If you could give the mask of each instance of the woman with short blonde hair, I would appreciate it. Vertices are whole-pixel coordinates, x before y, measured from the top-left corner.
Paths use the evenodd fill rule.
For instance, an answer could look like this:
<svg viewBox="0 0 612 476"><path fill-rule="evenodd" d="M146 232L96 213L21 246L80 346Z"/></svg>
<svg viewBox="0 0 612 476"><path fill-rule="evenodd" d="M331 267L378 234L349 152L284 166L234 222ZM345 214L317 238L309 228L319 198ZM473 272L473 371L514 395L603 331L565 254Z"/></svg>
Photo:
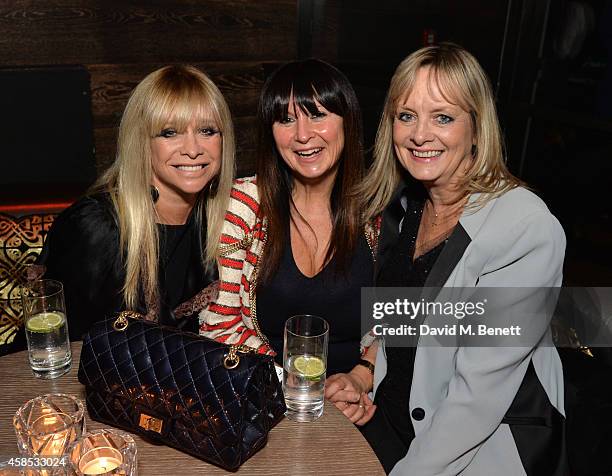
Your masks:
<svg viewBox="0 0 612 476"><path fill-rule="evenodd" d="M508 476L523 474L554 475L567 474L564 434L563 376L560 358L551 341L550 322L556 301L554 288L561 286L565 244L564 230L543 202L508 172L503 159L502 141L490 85L475 57L457 45L443 44L418 50L401 63L392 79L376 141L374 163L361 191L369 201L364 217L383 216L376 266L376 286L392 288L386 297L405 298L396 288L414 288L413 299L444 306L468 302L460 297L484 296L485 309L478 319L469 319L459 313L443 318L435 310L398 321L412 328L413 333L395 338L390 333L363 341L369 347L364 357L371 365L369 373L362 364L326 383L326 397L337 402L336 394L351 390L362 394L363 417L356 422L390 475L450 475L477 476L493 474ZM487 329L521 329L520 337L489 339L470 333L482 325ZM336 405L348 416L352 404ZM394 330L400 315L386 323ZM460 296L451 302L449 294ZM367 394L374 391L373 403ZM496 293L490 288L506 288Z"/></svg>
<svg viewBox="0 0 612 476"><path fill-rule="evenodd" d="M401 62L394 74L387 95L376 138L373 164L361 188L368 206L365 211L365 217L373 217L381 213L389 202L401 180L403 169L397 158L393 145L393 124L398 102L410 93L414 85L418 71L425 66L430 67L433 75L432 79L445 97L454 101L469 113L474 130L475 140L473 152L474 163L463 179L467 193L482 193L478 205L496 197L517 186L525 184L510 173L506 167L502 136L498 120L494 99L488 78L475 58L464 49L447 45L424 48L414 53Z"/></svg>

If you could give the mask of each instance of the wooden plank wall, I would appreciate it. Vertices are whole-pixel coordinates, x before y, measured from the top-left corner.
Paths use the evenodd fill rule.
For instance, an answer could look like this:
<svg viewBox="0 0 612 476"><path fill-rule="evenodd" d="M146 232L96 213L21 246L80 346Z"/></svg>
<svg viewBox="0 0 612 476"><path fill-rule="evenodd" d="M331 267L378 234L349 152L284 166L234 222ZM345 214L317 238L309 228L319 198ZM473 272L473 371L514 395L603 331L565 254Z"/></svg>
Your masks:
<svg viewBox="0 0 612 476"><path fill-rule="evenodd" d="M0 1L0 60L4 66L54 65L83 64L91 74L92 105L97 171L103 171L114 159L117 125L130 92L145 75L163 65L173 63L187 63L196 65L209 74L226 96L234 117L238 140L239 172L246 173L252 169L255 106L263 80L263 65L296 59L297 0L186 0L170 1L22 0Z"/></svg>

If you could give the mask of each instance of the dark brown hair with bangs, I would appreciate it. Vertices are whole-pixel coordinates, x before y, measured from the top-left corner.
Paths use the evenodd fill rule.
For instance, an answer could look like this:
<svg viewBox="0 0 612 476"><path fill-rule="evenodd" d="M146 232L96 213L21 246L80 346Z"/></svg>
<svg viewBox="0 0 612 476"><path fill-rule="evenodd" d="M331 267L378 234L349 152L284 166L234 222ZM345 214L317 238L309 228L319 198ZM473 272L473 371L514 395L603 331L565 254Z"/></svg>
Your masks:
<svg viewBox="0 0 612 476"><path fill-rule="evenodd" d="M293 176L278 151L273 137L272 126L287 117L290 99L292 95L294 104L308 114L314 114L318 111L315 100L329 111L343 118L344 146L339 159L339 165L331 196L332 234L325 262L335 255L337 273L345 273L356 245L362 225L361 214L361 203L357 198L355 189L363 177L364 165L361 112L355 92L347 78L336 68L320 60L310 59L286 64L273 73L263 86L258 109L258 143L256 164L257 184L260 196L260 216L267 218L267 241L264 261L266 265L261 267L260 282L265 283L276 273L285 246L289 246L286 231L291 220L292 200Z"/></svg>

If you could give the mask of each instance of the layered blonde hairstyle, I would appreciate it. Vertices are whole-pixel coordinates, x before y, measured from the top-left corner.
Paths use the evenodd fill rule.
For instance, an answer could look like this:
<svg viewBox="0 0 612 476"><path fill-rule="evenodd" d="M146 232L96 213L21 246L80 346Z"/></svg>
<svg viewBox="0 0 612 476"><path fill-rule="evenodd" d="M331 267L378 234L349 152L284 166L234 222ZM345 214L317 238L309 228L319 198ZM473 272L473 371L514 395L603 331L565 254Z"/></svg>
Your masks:
<svg viewBox="0 0 612 476"><path fill-rule="evenodd" d="M472 164L461 185L467 194L480 193L478 199L472 203L473 208L483 206L486 202L523 183L511 174L505 164L503 142L491 86L486 74L473 56L460 46L450 43L442 44L423 48L413 53L401 62L393 75L378 128L374 151L374 160L367 176L362 184L361 191L367 204L363 217L370 219L382 212L392 197L401 180L403 169L395 152L393 138L393 126L399 102L410 94L414 86L417 73L421 68L429 67L429 79L434 81L447 101L460 107L470 114L475 145Z"/></svg>
<svg viewBox="0 0 612 476"><path fill-rule="evenodd" d="M170 122L180 132L184 131L192 121L214 123L222 135L222 159L219 175L200 193L193 211L196 225L207 236L202 236L203 266L208 268L216 265L217 246L220 238L224 215L228 205L235 166L235 140L230 110L221 92L208 76L193 66L175 65L163 67L149 74L136 86L129 99L122 117L119 129L116 160L94 186L94 190L109 192L118 218L121 251L124 261L126 277L123 289L124 302L128 309L137 307L142 292L147 307L159 299L158 280L159 239L157 225L158 219L151 194L152 172L151 140Z"/></svg>

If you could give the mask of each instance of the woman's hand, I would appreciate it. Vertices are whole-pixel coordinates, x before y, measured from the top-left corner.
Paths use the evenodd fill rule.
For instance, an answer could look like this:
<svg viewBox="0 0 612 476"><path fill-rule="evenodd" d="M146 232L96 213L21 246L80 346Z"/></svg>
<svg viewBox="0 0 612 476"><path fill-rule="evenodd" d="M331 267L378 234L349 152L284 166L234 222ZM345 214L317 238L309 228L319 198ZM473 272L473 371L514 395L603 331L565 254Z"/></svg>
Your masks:
<svg viewBox="0 0 612 476"><path fill-rule="evenodd" d="M365 424L372 416L376 408L366 393L372 388L372 376L368 369L359 365L346 374L342 373L333 375L327 379L325 389L325 397L329 400L352 422L359 425Z"/></svg>
<svg viewBox="0 0 612 476"><path fill-rule="evenodd" d="M335 374L326 379L325 390L325 398L326 398L335 404L339 402L346 403L358 403L361 397L361 394L366 390L364 382L360 378L353 375L353 371L350 373L343 373Z"/></svg>
<svg viewBox="0 0 612 476"><path fill-rule="evenodd" d="M361 426L368 422L374 414L376 407L366 393L364 393L357 402L353 403L342 401L337 402L333 404L355 425Z"/></svg>

